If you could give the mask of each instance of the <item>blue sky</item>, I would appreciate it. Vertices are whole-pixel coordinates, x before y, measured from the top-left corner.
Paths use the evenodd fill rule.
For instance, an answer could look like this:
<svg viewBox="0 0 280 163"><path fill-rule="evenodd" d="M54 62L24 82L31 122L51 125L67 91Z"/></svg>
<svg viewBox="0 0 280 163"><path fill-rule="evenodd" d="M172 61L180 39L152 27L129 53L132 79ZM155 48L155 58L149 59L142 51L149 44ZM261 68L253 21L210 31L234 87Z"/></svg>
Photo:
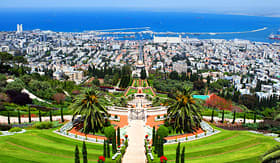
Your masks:
<svg viewBox="0 0 280 163"><path fill-rule="evenodd" d="M3 8L22 8L26 7L30 8L47 7L116 7L131 8L129 7L138 8L180 8L204 8L221 9L221 7L225 7L229 9L232 8L245 8L249 9L260 8L279 8L280 4L279 0L0 0L0 6Z"/></svg>
<svg viewBox="0 0 280 163"><path fill-rule="evenodd" d="M144 10L148 10L161 11L165 10L176 11L186 11L209 12L215 12L219 13L223 12L228 13L253 13L257 14L268 13L279 13L280 4L280 0L0 0L0 8L117 8L122 8Z"/></svg>

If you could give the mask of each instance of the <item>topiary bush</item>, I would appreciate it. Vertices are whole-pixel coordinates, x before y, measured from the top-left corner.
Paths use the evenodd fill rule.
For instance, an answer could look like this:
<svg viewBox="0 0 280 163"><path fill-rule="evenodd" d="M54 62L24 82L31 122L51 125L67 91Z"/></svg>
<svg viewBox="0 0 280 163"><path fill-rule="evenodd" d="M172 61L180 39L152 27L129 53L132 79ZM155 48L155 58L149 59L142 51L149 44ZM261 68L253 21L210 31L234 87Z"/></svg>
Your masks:
<svg viewBox="0 0 280 163"><path fill-rule="evenodd" d="M105 136L109 139L111 139L114 135L115 130L113 126L108 126L110 127L105 127L104 132Z"/></svg>
<svg viewBox="0 0 280 163"><path fill-rule="evenodd" d="M5 124L0 124L0 131L7 131L11 129L13 127L11 125Z"/></svg>
<svg viewBox="0 0 280 163"><path fill-rule="evenodd" d="M48 129L53 127L53 126L52 122L38 122L36 123L32 126L38 129Z"/></svg>
<svg viewBox="0 0 280 163"><path fill-rule="evenodd" d="M168 128L163 125L162 125L158 128L157 133L157 135L161 137L162 138L166 137L166 135L167 137L169 132Z"/></svg>
<svg viewBox="0 0 280 163"><path fill-rule="evenodd" d="M18 132L22 131L22 129L18 127L13 127L15 128L12 128L8 131L11 132Z"/></svg>

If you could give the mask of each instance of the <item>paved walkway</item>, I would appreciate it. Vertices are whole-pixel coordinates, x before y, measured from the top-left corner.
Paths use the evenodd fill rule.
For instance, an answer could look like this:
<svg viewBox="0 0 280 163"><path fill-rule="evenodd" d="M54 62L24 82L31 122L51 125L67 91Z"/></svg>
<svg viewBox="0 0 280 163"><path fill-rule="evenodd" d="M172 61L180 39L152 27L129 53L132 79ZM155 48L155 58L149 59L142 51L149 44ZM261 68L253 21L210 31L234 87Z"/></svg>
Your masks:
<svg viewBox="0 0 280 163"><path fill-rule="evenodd" d="M127 150L123 158L123 163L145 163L145 158L146 160L144 145L145 132L144 125L145 125L144 121L140 120L132 120L131 122L130 120L129 126L127 130L129 141Z"/></svg>
<svg viewBox="0 0 280 163"><path fill-rule="evenodd" d="M5 116L0 116L0 123L8 123L8 118ZM13 123L18 123L18 117L10 117L10 122ZM29 118L27 117L21 117L21 123L28 122L29 122ZM61 117L62 116L54 116L52 117L53 121L60 121ZM72 115L64 115L64 120L72 120ZM49 116L45 116L47 117L42 117L42 121L49 121ZM31 120L34 121L39 121L39 117L32 117Z"/></svg>

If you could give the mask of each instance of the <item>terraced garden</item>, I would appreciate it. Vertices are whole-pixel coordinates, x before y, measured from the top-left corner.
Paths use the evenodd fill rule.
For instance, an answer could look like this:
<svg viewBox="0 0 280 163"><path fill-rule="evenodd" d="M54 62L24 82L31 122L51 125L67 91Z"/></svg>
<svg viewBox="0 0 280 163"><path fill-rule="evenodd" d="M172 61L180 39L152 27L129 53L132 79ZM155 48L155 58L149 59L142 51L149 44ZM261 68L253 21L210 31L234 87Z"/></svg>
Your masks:
<svg viewBox="0 0 280 163"><path fill-rule="evenodd" d="M260 162L259 157L274 146L278 144L273 138L261 135L251 133L247 131L231 131L219 129L222 132L212 136L195 141L184 143L181 144L181 149L184 145L186 148L185 158L186 162L217 162L215 163L222 162L246 162L246 163L250 162L254 163L256 162ZM176 150L177 144L170 145L164 145L164 155L168 158L168 162L175 162L176 156ZM154 161L159 161L158 159Z"/></svg>
<svg viewBox="0 0 280 163"><path fill-rule="evenodd" d="M127 92L126 96L136 93L137 93L138 90L137 89L129 88L128 92Z"/></svg>
<svg viewBox="0 0 280 163"><path fill-rule="evenodd" d="M74 162L74 153L75 145L79 145L80 154L80 158L82 161L82 141L78 141L58 135L52 132L54 129L48 130L37 130L33 129L31 130L27 130L27 132L22 134L17 134L10 136L4 136L0 137L0 146L1 150L0 157L0 162L21 162L19 163L28 162ZM88 154L88 158L89 162L96 162L99 156L103 155L103 145L101 144L86 143L87 147ZM106 162L114 162L111 160L106 160Z"/></svg>
<svg viewBox="0 0 280 163"><path fill-rule="evenodd" d="M143 89L143 93L153 96L154 95L151 89L152 88L147 88L149 89Z"/></svg>

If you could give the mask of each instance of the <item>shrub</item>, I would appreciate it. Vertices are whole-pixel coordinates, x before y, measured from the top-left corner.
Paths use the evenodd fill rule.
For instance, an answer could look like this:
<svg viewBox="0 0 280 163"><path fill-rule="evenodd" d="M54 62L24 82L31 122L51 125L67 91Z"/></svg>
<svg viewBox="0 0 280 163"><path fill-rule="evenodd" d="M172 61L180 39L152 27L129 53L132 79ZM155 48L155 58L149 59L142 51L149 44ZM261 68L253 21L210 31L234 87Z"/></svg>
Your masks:
<svg viewBox="0 0 280 163"><path fill-rule="evenodd" d="M116 120L118 117L118 115L113 116L115 117Z"/></svg>
<svg viewBox="0 0 280 163"><path fill-rule="evenodd" d="M53 124L50 122L38 122L36 123L32 126L38 129L48 129L53 127Z"/></svg>
<svg viewBox="0 0 280 163"><path fill-rule="evenodd" d="M157 133L157 135L161 137L162 138L166 137L166 135L167 137L169 132L168 128L162 125L158 128Z"/></svg>
<svg viewBox="0 0 280 163"><path fill-rule="evenodd" d="M0 131L0 135L3 135L2 131L1 133Z"/></svg>
<svg viewBox="0 0 280 163"><path fill-rule="evenodd" d="M113 137L115 130L113 126L108 126L110 127L105 127L104 132L105 136L109 139L113 138Z"/></svg>
<svg viewBox="0 0 280 163"><path fill-rule="evenodd" d="M18 127L13 127L15 128L12 128L8 131L11 132L18 132L22 131L22 129Z"/></svg>
<svg viewBox="0 0 280 163"><path fill-rule="evenodd" d="M0 124L0 130L3 131L7 131L11 129L13 127L11 125L5 124Z"/></svg>
<svg viewBox="0 0 280 163"><path fill-rule="evenodd" d="M157 115L157 119L160 119L160 115Z"/></svg>

